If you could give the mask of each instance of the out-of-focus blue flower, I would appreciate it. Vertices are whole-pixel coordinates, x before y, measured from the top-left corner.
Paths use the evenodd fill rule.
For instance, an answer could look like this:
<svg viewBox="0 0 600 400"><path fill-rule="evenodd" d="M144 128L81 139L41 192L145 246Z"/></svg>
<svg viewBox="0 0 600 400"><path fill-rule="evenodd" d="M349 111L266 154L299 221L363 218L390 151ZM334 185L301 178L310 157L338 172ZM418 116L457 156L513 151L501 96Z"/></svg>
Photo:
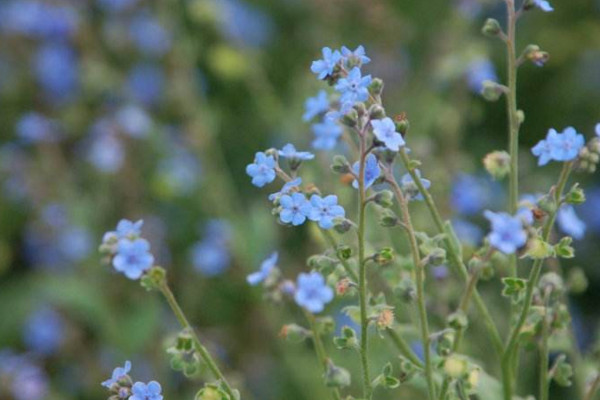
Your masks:
<svg viewBox="0 0 600 400"><path fill-rule="evenodd" d="M472 215L479 214L485 208L490 206L498 196L501 189L485 178L473 175L465 174L459 174L453 180L450 201L452 208L457 212L464 215Z"/></svg>
<svg viewBox="0 0 600 400"><path fill-rule="evenodd" d="M134 280L140 278L145 271L151 268L154 262L154 256L149 252L150 248L149 243L144 239L139 238L134 240L121 239L118 244L117 253L113 260L113 265L116 270L123 273L127 277Z"/></svg>
<svg viewBox="0 0 600 400"><path fill-rule="evenodd" d="M5 32L12 34L22 35L39 39L64 39L73 35L77 30L79 19L76 11L71 5L56 5L40 1L20 0L3 3L0 7L0 29Z"/></svg>
<svg viewBox="0 0 600 400"><path fill-rule="evenodd" d="M297 151L293 144L286 144L282 149L278 151L279 156L285 158L293 160L303 160L301 161L311 160L314 158L314 154L307 152L303 152Z"/></svg>
<svg viewBox="0 0 600 400"><path fill-rule="evenodd" d="M320 196L315 194L310 197L310 211L308 214L309 219L312 221L318 222L319 227L323 229L331 229L334 225L334 219L346 216L345 215L345 211L343 207L338 204L338 199L336 195L329 195L323 198Z"/></svg>
<svg viewBox="0 0 600 400"><path fill-rule="evenodd" d="M170 50L172 41L170 33L165 29L155 17L148 13L144 12L134 17L129 28L129 35L141 53L148 56L161 56L165 54Z"/></svg>
<svg viewBox="0 0 600 400"><path fill-rule="evenodd" d="M446 279L449 275L449 271L447 266L445 265L438 265L440 266L436 266L432 267L431 271L434 278L434 279L438 280L442 280Z"/></svg>
<svg viewBox="0 0 600 400"><path fill-rule="evenodd" d="M379 177L381 173L381 170L376 156L371 153L367 156L365 166L364 176L365 184L365 189L369 188ZM353 166L353 172L358 176L360 172L360 163L356 162ZM352 185L355 189L359 188L358 180L354 179Z"/></svg>
<svg viewBox="0 0 600 400"><path fill-rule="evenodd" d="M43 369L27 357L22 355L18 355L9 350L0 350L0 382L7 382L8 395L13 397L16 400L42 400L47 397L49 389L48 379Z"/></svg>
<svg viewBox="0 0 600 400"><path fill-rule="evenodd" d="M52 142L58 139L55 122L36 112L30 112L21 116L16 125L16 132L20 140L27 144L46 142Z"/></svg>
<svg viewBox="0 0 600 400"><path fill-rule="evenodd" d="M600 187L596 186L586 190L585 194L586 196L586 200L583 204L578 207L578 209L584 220L589 227L591 229L598 234L600 231L600 214L598 211L600 208Z"/></svg>
<svg viewBox="0 0 600 400"><path fill-rule="evenodd" d="M334 121L326 118L323 122L312 125L312 129L315 136L315 138L312 143L312 145L315 149L327 151L328 150L332 150L336 145L339 137L342 135L343 131L342 127Z"/></svg>
<svg viewBox="0 0 600 400"><path fill-rule="evenodd" d="M285 194L289 194L292 190L293 189L298 188L302 182L302 179L299 177L295 179L284 184L280 192L277 192L269 195L268 198L270 201L274 201L280 197Z"/></svg>
<svg viewBox="0 0 600 400"><path fill-rule="evenodd" d="M195 156L182 146L177 145L168 156L159 163L158 172L162 179L163 184L167 186L171 192L180 195L184 195L189 194L192 190L196 188L202 177L202 169L198 160Z"/></svg>
<svg viewBox="0 0 600 400"><path fill-rule="evenodd" d="M125 151L122 142L116 135L111 122L105 119L99 119L92 127L90 131L91 141L87 152L86 159L96 168L101 172L106 173L114 173L120 169L125 159Z"/></svg>
<svg viewBox="0 0 600 400"><path fill-rule="evenodd" d="M79 68L77 58L72 48L64 42L52 42L44 45L38 50L34 60L34 70L38 81L46 95L52 100L63 101L70 99L78 89L79 83Z"/></svg>
<svg viewBox="0 0 600 400"><path fill-rule="evenodd" d="M42 212L41 215L43 222L53 228L58 229L64 227L67 223L68 219L66 210L64 204L54 203L50 203L42 208Z"/></svg>
<svg viewBox="0 0 600 400"><path fill-rule="evenodd" d="M490 60L486 59L479 59L471 62L468 66L466 72L466 79L469 87L472 92L479 94L483 91L483 82L487 80L496 82L498 78L494 67Z"/></svg>
<svg viewBox="0 0 600 400"><path fill-rule="evenodd" d="M322 52L323 58L319 60L313 61L311 66L311 70L317 77L317 78L322 80L333 73L333 71L338 62L343 58L341 54L337 49L335 51L328 47L323 47Z"/></svg>
<svg viewBox="0 0 600 400"><path fill-rule="evenodd" d="M60 314L53 309L48 307L42 307L30 315L26 321L23 333L24 341L27 347L34 352L46 355L54 354L63 342L65 327L64 322Z"/></svg>
<svg viewBox="0 0 600 400"><path fill-rule="evenodd" d="M116 113L115 120L123 132L132 137L137 138L145 137L148 133L152 126L152 119L144 109L136 105L131 104L123 107Z"/></svg>
<svg viewBox="0 0 600 400"><path fill-rule="evenodd" d="M255 156L254 163L250 164L246 167L246 172L252 179L252 184L258 187L262 187L276 179L276 174L275 169L276 163L274 157L270 155L267 155L263 152L257 152Z"/></svg>
<svg viewBox="0 0 600 400"><path fill-rule="evenodd" d="M324 113L328 111L330 105L327 93L325 90L321 90L316 96L308 98L305 103L305 112L303 116L303 121L308 121L319 115Z"/></svg>
<svg viewBox="0 0 600 400"><path fill-rule="evenodd" d="M468 221L461 219L452 219L452 225L454 230L458 238L463 242L468 245L472 247L476 247L480 244L484 234L482 229L476 225Z"/></svg>
<svg viewBox="0 0 600 400"><path fill-rule="evenodd" d="M196 270L207 276L215 276L224 272L229 266L231 262L231 256L229 247L231 239L231 228L226 221L218 220L210 220L207 224L204 230L204 235L203 240L195 244L192 248L191 252L192 262Z"/></svg>
<svg viewBox="0 0 600 400"><path fill-rule="evenodd" d="M555 129L550 129L547 134L546 138L537 143L531 150L533 155L539 157L538 164L541 166L546 164L551 160L564 162L573 160L578 156L579 152L585 143L584 135L580 134L572 127L567 127L562 133L558 133Z"/></svg>
<svg viewBox="0 0 600 400"><path fill-rule="evenodd" d="M57 238L57 245L61 254L67 262L75 262L80 261L90 254L92 247L93 240L89 231L82 227L74 226L70 226L60 232Z"/></svg>
<svg viewBox="0 0 600 400"><path fill-rule="evenodd" d="M491 231L488 237L491 245L500 251L506 254L514 254L517 249L525 245L527 240L527 235L523 227L523 222L520 216L512 216L506 213L495 213L488 210L484 212L484 216L491 222Z"/></svg>
<svg viewBox="0 0 600 400"><path fill-rule="evenodd" d="M262 282L269 277L272 271L276 266L278 261L278 253L274 252L266 259L262 262L259 270L248 275L247 277L247 281L250 285L254 286Z"/></svg>
<svg viewBox="0 0 600 400"><path fill-rule="evenodd" d="M477 0L458 0L456 6L458 10L465 18L472 19L476 18L481 12L482 8L482 4Z"/></svg>
<svg viewBox="0 0 600 400"><path fill-rule="evenodd" d="M164 91L165 79L163 71L160 67L154 64L146 63L142 63L135 65L129 73L127 80L127 86L128 94L135 100L150 106L155 105L160 102Z"/></svg>
<svg viewBox="0 0 600 400"><path fill-rule="evenodd" d="M119 239L133 239L138 238L141 234L141 229L143 225L143 220L139 220L135 222L125 219L121 219L118 223L116 229L116 234Z"/></svg>
<svg viewBox="0 0 600 400"><path fill-rule="evenodd" d="M550 3L546 0L533 0L533 4L538 8L545 12L550 12L554 11L554 10Z"/></svg>
<svg viewBox="0 0 600 400"><path fill-rule="evenodd" d="M142 382L136 382L132 387L132 396L129 397L129 400L162 400L163 396L161 394L161 385L156 381L151 381L147 384Z"/></svg>
<svg viewBox="0 0 600 400"><path fill-rule="evenodd" d="M405 145L405 141L400 133L396 132L396 126L394 122L391 118L387 117L381 120L372 120L371 123L375 137L381 142L390 150L398 152L401 147Z"/></svg>
<svg viewBox="0 0 600 400"><path fill-rule="evenodd" d="M595 130L595 135L599 137L600 137L600 123L598 123L597 125L596 123Z"/></svg>
<svg viewBox="0 0 600 400"><path fill-rule="evenodd" d="M106 11L118 13L134 7L140 0L96 0L99 6Z"/></svg>
<svg viewBox="0 0 600 400"><path fill-rule="evenodd" d="M357 102L362 102L367 100L369 96L368 87L372 81L371 75L363 76L359 67L354 67L345 78L340 78L335 86L336 90L341 93L341 98L340 100L343 105L342 108L346 105L351 107Z"/></svg>
<svg viewBox="0 0 600 400"><path fill-rule="evenodd" d="M583 238L585 234L586 228L586 223L579 218L575 211L574 207L570 205L562 205L557 214L557 222L559 227L562 231L575 239L579 240Z"/></svg>
<svg viewBox="0 0 600 400"><path fill-rule="evenodd" d="M342 46L341 53L343 57L346 62L354 63L358 63L360 65L368 64L371 60L366 54L364 47L360 45L353 51L345 46Z"/></svg>
<svg viewBox="0 0 600 400"><path fill-rule="evenodd" d="M424 347L422 342L420 341L413 341L409 344L412 350L418 358L422 361L424 361Z"/></svg>
<svg viewBox="0 0 600 400"><path fill-rule="evenodd" d="M220 20L220 27L226 37L240 46L257 47L265 46L273 36L274 25L269 15L263 12L259 9L246 2L238 0L217 0L215 2L221 11Z"/></svg>
<svg viewBox="0 0 600 400"><path fill-rule="evenodd" d="M334 292L330 287L326 285L324 277L318 272L313 272L309 273L300 273L297 280L297 288L294 297L295 301L299 306L303 307L312 313L318 313L324 310L325 305L333 300L334 296Z"/></svg>
<svg viewBox="0 0 600 400"><path fill-rule="evenodd" d="M293 193L290 195L282 195L279 201L281 208L279 216L281 221L286 224L290 223L295 226L303 224L308 216L310 215L312 208L310 203L302 193Z"/></svg>
<svg viewBox="0 0 600 400"><path fill-rule="evenodd" d="M424 200L423 194L419 191L418 187L414 181L409 173L405 173L402 177L400 181L400 185L402 189L406 194L410 200ZM415 173L420 179L424 188L429 189L432 183L427 179L421 177L420 170L415 170Z"/></svg>
<svg viewBox="0 0 600 400"><path fill-rule="evenodd" d="M126 377L131 370L131 361L125 361L124 367L117 367L114 369L110 378L100 384L105 387L110 389L114 385L118 383L121 379Z"/></svg>

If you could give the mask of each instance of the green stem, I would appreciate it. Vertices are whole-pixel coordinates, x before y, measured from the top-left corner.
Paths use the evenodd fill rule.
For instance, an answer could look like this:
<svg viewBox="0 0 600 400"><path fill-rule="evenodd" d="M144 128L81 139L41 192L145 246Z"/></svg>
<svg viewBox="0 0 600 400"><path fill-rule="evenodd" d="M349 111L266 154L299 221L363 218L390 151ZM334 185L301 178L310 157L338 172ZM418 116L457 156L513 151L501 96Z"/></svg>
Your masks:
<svg viewBox="0 0 600 400"><path fill-rule="evenodd" d="M386 332L392 341L400 351L402 355L412 362L412 363L421 368L425 368L423 364L408 344L395 329L391 328L387 328Z"/></svg>
<svg viewBox="0 0 600 400"><path fill-rule="evenodd" d="M182 327L190 332L196 348L201 358L216 378L220 380L223 388L232 400L236 400L239 399L225 377L208 351L202 344L196 332L190 324L166 282L165 282L160 286L160 290L176 317Z"/></svg>
<svg viewBox="0 0 600 400"><path fill-rule="evenodd" d="M325 374L327 371L328 357L327 357L325 349L317 327L315 317L303 308L304 313L306 317L309 322L311 328L313 341L318 360L322 366ZM336 400L341 400L341 396L339 391L336 387L331 389L332 397Z"/></svg>
<svg viewBox="0 0 600 400"><path fill-rule="evenodd" d="M410 167L410 160L404 149L400 153L403 164L408 171L423 197L426 205L429 210L435 225L439 233L445 233L444 222L431 194L425 187L420 177L416 174L415 169ZM486 305L480 295L476 287L474 287L472 298L479 312L488 331L491 342L499 358L502 358L503 347L503 343L497 328ZM461 256L456 250L449 237L444 238L447 252L451 265L455 266L457 271L467 285L469 281L469 274L466 266Z"/></svg>
<svg viewBox="0 0 600 400"><path fill-rule="evenodd" d="M430 336L425 302L424 285L424 278L425 274L424 267L421 261L416 237L409 211L407 201L398 184L394 178L390 170L388 169L386 179L391 186L400 206L403 220L408 234L411 251L415 268L417 295L417 303L421 329L421 339L423 343L425 363L425 371L428 390L428 399L435 400L436 396L435 384L433 374L433 365L430 344Z"/></svg>
<svg viewBox="0 0 600 400"><path fill-rule="evenodd" d="M503 377L504 395L504 400L511 400L513 393L513 373L512 369L514 359L518 345L518 336L525 322L532 304L534 290L539 280L541 274L543 263L543 259L537 259L533 264L527 284L526 292L522 310L516 325L512 329L508 338L501 364ZM557 185L554 189L554 194L555 210L549 215L547 220L542 229L542 238L546 243L549 239L550 233L555 221L560 204L563 192L572 168L572 162L564 163Z"/></svg>
<svg viewBox="0 0 600 400"><path fill-rule="evenodd" d="M593 400L594 396L596 392L599 388L600 386L600 372L598 372L597 376L591 384L583 400Z"/></svg>
<svg viewBox="0 0 600 400"><path fill-rule="evenodd" d="M519 138L519 126L516 91L517 87L517 65L515 48L516 28L516 16L514 0L506 0L508 19L508 32L506 40L507 54L507 73L508 79L507 110L509 126L510 173L509 180L509 212L515 215L518 205L518 160Z"/></svg>
<svg viewBox="0 0 600 400"><path fill-rule="evenodd" d="M541 334L539 367L540 381L540 400L548 400L549 396L549 371L548 367L549 353L549 348L548 344L549 334L548 311L548 304L546 304L542 324Z"/></svg>
<svg viewBox="0 0 600 400"><path fill-rule="evenodd" d="M359 279L356 273L345 259L339 256L336 251L336 256L342 265L344 269L352 281L356 283ZM332 234L329 230L321 229L321 231L325 238L334 249L334 251L337 247L337 243L334 238Z"/></svg>

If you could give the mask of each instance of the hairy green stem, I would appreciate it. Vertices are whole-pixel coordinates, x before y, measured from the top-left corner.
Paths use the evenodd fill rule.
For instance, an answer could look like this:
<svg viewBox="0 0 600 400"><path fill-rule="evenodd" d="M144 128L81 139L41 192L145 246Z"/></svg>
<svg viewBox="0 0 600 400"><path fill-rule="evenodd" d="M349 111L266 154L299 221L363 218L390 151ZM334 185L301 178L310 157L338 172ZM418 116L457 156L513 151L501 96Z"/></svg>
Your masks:
<svg viewBox="0 0 600 400"><path fill-rule="evenodd" d="M412 362L412 363L421 368L425 368L423 364L408 344L395 329L390 327L385 330L392 341L400 351L402 355Z"/></svg>
<svg viewBox="0 0 600 400"><path fill-rule="evenodd" d="M593 400L594 396L599 388L600 386L600 372L598 372L596 377L592 382L583 400Z"/></svg>
<svg viewBox="0 0 600 400"><path fill-rule="evenodd" d="M220 380L222 387L232 400L238 399L238 397L206 348L202 344L196 332L190 324L174 296L167 283L165 282L160 286L160 290L173 312L182 327L190 332L195 345L196 350L205 364L215 377Z"/></svg>
<svg viewBox="0 0 600 400"><path fill-rule="evenodd" d="M548 367L549 355L549 349L548 342L550 331L549 333L548 309L548 305L546 300L546 306L544 309L544 314L542 322L539 363L540 385L539 389L540 393L540 400L548 400L549 396L549 371Z"/></svg>

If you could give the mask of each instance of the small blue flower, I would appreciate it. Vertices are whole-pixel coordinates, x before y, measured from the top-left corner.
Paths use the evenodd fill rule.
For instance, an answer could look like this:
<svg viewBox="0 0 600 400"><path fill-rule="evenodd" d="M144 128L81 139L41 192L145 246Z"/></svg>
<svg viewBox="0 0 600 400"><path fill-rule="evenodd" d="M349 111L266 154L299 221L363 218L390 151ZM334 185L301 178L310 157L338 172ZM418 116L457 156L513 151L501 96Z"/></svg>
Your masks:
<svg viewBox="0 0 600 400"><path fill-rule="evenodd" d="M68 44L57 42L53 42L44 45L39 49L35 57L34 63L35 63L34 69L39 83L47 96L54 100L61 101L69 99L79 87L79 69L77 58L73 49Z"/></svg>
<svg viewBox="0 0 600 400"><path fill-rule="evenodd" d="M26 322L24 330L24 341L28 348L38 353L45 355L50 355L56 352L56 351L63 342L65 327L64 321L59 313L53 309L48 307L42 307L30 315Z"/></svg>
<svg viewBox="0 0 600 400"><path fill-rule="evenodd" d="M331 229L334 225L334 218L345 217L345 211L342 206L338 206L338 198L334 195L329 195L324 198L315 194L311 196L310 203L311 208L308 216L310 220L317 222L322 229Z"/></svg>
<svg viewBox="0 0 600 400"><path fill-rule="evenodd" d="M346 47L347 46L342 46L341 53L345 61L357 62L361 65L368 64L371 60L366 54L364 47L360 45L353 51Z"/></svg>
<svg viewBox="0 0 600 400"><path fill-rule="evenodd" d="M279 156L285 158L293 160L299 160L303 161L307 160L311 160L314 158L314 154L307 152L298 152L293 144L286 144L282 149L278 151Z"/></svg>
<svg viewBox="0 0 600 400"><path fill-rule="evenodd" d="M280 192L277 192L269 195L268 198L270 201L274 201L280 197L285 194L289 194L292 190L297 188L301 185L302 181L303 180L299 177L295 179L284 184Z"/></svg>
<svg viewBox="0 0 600 400"><path fill-rule="evenodd" d="M574 128L568 126L562 133L558 133L555 129L550 129L545 139L542 140L532 148L532 154L539 157L538 165L542 166L552 160L559 161L571 161L577 157L581 148L585 145L585 140L582 134L578 134Z"/></svg>
<svg viewBox="0 0 600 400"><path fill-rule="evenodd" d="M246 1L236 0L220 0L209 3L219 6L219 16L218 20L221 29L225 37L239 45L247 47L263 47L267 45L274 36L275 25L269 14L265 13L262 9Z"/></svg>
<svg viewBox="0 0 600 400"><path fill-rule="evenodd" d="M151 268L154 262L154 256L149 252L150 248L149 243L144 239L139 238L134 240L122 239L118 242L117 253L113 260L113 265L116 270L123 273L127 277L134 280L140 278L145 271Z"/></svg>
<svg viewBox="0 0 600 400"><path fill-rule="evenodd" d="M333 300L334 296L334 292L330 287L326 285L324 277L318 272L313 272L309 273L300 273L297 280L297 288L294 297L295 301L299 306L303 307L312 313L318 313L323 311L325 305Z"/></svg>
<svg viewBox="0 0 600 400"><path fill-rule="evenodd" d="M506 254L514 254L517 249L525 245L527 241L527 235L523 227L523 222L520 216L512 216L506 213L496 213L486 210L483 215L491 222L491 231L488 237L491 245L500 251Z"/></svg>
<svg viewBox="0 0 600 400"><path fill-rule="evenodd" d="M330 104L328 98L327 92L325 90L321 90L316 96L308 98L305 103L305 112L303 116L303 121L308 121L319 115L324 113L328 111Z"/></svg>
<svg viewBox="0 0 600 400"><path fill-rule="evenodd" d="M559 210L557 214L557 221L558 225L561 230L575 239L579 240L583 238L585 234L586 228L586 223L580 219L577 215L573 206L569 205L563 205Z"/></svg>
<svg viewBox="0 0 600 400"><path fill-rule="evenodd" d="M162 99L165 86L165 78L163 70L157 65L149 63L139 63L131 69L127 77L126 88L129 95L135 100L149 106L156 105Z"/></svg>
<svg viewBox="0 0 600 400"><path fill-rule="evenodd" d="M354 67L345 78L340 78L334 88L342 95L340 100L344 105L352 107L357 102L361 102L366 101L369 97L368 87L372 81L371 75L367 75L363 77L359 67Z"/></svg>
<svg viewBox="0 0 600 400"><path fill-rule="evenodd" d="M226 221L218 220L210 220L207 224L204 230L204 236L203 240L197 243L192 247L191 254L192 261L194 268L203 274L210 277L218 275L226 271L231 262L230 246L231 236L231 227Z"/></svg>
<svg viewBox="0 0 600 400"><path fill-rule="evenodd" d="M119 239L135 239L141 235L141 229L143 225L143 220L139 220L135 222L125 219L121 219L118 223L116 229L116 234Z"/></svg>
<svg viewBox="0 0 600 400"><path fill-rule="evenodd" d="M381 120L372 120L371 124L373 128L373 132L375 136L380 142L384 143L385 147L393 151L399 151L400 148L405 145L405 141L400 133L396 132L396 126L394 122L391 118L387 117Z"/></svg>
<svg viewBox="0 0 600 400"><path fill-rule="evenodd" d="M541 166L545 165L553 159L552 154L553 148L559 140L558 138L558 134L555 129L550 129L545 139L544 139L539 142L533 147L531 151L534 156L539 157L538 161L538 165Z"/></svg>
<svg viewBox="0 0 600 400"><path fill-rule="evenodd" d="M595 128L595 132L596 136L600 137L600 123L599 123L597 124L596 124Z"/></svg>
<svg viewBox="0 0 600 400"><path fill-rule="evenodd" d="M276 266L278 261L278 253L274 252L266 259L262 262L259 271L252 273L247 276L247 281L250 285L254 286L262 282L269 277L272 271Z"/></svg>
<svg viewBox="0 0 600 400"><path fill-rule="evenodd" d="M411 175L407 173L401 179L400 185L402 189L406 194L410 200L424 200L423 194L419 190ZM425 189L429 189L431 185L431 182L425 178L421 178L420 170L415 170L415 174L419 177L421 182Z"/></svg>
<svg viewBox="0 0 600 400"><path fill-rule="evenodd" d="M131 370L131 361L126 361L123 367L118 367L113 370L111 378L101 383L101 385L105 387L110 389L113 385L117 384L119 380L126 377Z"/></svg>
<svg viewBox="0 0 600 400"><path fill-rule="evenodd" d="M97 3L106 11L118 13L126 10L133 7L139 0L97 0Z"/></svg>
<svg viewBox="0 0 600 400"><path fill-rule="evenodd" d="M27 144L47 142L52 142L57 139L55 122L36 112L29 112L20 117L16 125L16 132L20 140Z"/></svg>
<svg viewBox="0 0 600 400"><path fill-rule="evenodd" d="M246 172L252 179L252 184L258 187L262 187L276 179L276 174L275 169L276 163L274 157L270 155L267 155L263 152L256 152L254 163L250 164L246 167Z"/></svg>
<svg viewBox="0 0 600 400"><path fill-rule="evenodd" d="M312 129L316 138L312 141L312 145L315 149L327 151L327 150L331 150L336 146L338 138L342 135L343 131L342 127L334 121L330 119L325 119L323 122L312 125Z"/></svg>
<svg viewBox="0 0 600 400"><path fill-rule="evenodd" d="M335 67L342 58L341 54L338 50L332 51L332 49L328 47L324 47L322 50L323 59L317 60L312 62L311 69L312 72L317 75L318 79L324 80L328 76L332 74Z"/></svg>
<svg viewBox="0 0 600 400"><path fill-rule="evenodd" d="M366 159L364 175L365 183L365 189L369 188L379 177L381 173L378 161L375 155L369 154ZM360 172L360 163L356 162L353 166L353 172L358 176ZM359 189L359 184L355 178L352 185L355 189Z"/></svg>
<svg viewBox="0 0 600 400"><path fill-rule="evenodd" d="M112 133L100 131L96 131L97 126L91 129L96 132L93 133L91 143L87 152L86 159L98 170L103 173L114 173L120 169L124 162L125 156L125 151L121 142L117 136Z"/></svg>
<svg viewBox="0 0 600 400"><path fill-rule="evenodd" d="M295 226L303 224L311 211L311 205L304 195L301 193L293 193L290 195L282 195L279 201L281 208L279 216L282 223L290 223Z"/></svg>
<svg viewBox="0 0 600 400"><path fill-rule="evenodd" d="M494 66L489 59L483 58L485 59L479 59L472 62L468 65L466 73L466 78L468 85L472 92L479 94L482 92L483 86L483 82L487 80L496 82L498 79Z"/></svg>
<svg viewBox="0 0 600 400"><path fill-rule="evenodd" d="M479 245L482 239L484 234L481 228L474 224L468 221L461 219L452 219L452 225L454 230L458 238L463 242L471 247L475 247Z"/></svg>
<svg viewBox="0 0 600 400"><path fill-rule="evenodd" d="M131 23L129 31L129 35L139 50L144 54L150 56L161 56L167 53L171 47L171 38L169 32L151 15L147 13L142 13L134 18Z"/></svg>
<svg viewBox="0 0 600 400"><path fill-rule="evenodd" d="M459 174L453 180L450 201L452 208L460 214L469 215L479 214L481 210L491 205L497 197L502 197L501 188L491 182L487 179L475 175L463 174Z"/></svg>
<svg viewBox="0 0 600 400"><path fill-rule="evenodd" d="M142 382L136 382L132 387L132 394L129 398L129 400L161 400L164 398L161 394L162 389L160 384L156 381L151 381L147 384Z"/></svg>
<svg viewBox="0 0 600 400"><path fill-rule="evenodd" d="M117 113L115 119L117 123L124 133L134 138L140 138L146 136L152 126L152 121L150 117L143 108L132 104L122 107Z"/></svg>
<svg viewBox="0 0 600 400"><path fill-rule="evenodd" d="M550 12L554 11L554 10L550 3L546 0L533 0L533 4L538 8L545 12Z"/></svg>

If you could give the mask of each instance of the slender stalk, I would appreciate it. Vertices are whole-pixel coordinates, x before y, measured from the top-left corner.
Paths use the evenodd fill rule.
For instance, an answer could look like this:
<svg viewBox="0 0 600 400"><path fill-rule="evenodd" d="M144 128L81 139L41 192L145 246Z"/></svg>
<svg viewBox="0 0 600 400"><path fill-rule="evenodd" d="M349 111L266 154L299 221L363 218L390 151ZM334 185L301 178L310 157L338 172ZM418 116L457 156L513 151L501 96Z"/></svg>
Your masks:
<svg viewBox="0 0 600 400"><path fill-rule="evenodd" d="M514 0L506 0L508 18L507 37L505 41L507 49L507 71L508 81L507 106L509 137L510 169L509 184L509 212L512 214L516 213L518 204L518 160L519 138L519 122L517 114L517 98L516 94L517 84L517 64L515 46L517 13L516 15Z"/></svg>
<svg viewBox="0 0 600 400"><path fill-rule="evenodd" d="M322 366L325 374L327 371L328 358L321 338L317 327L315 317L307 311L303 309L305 315L310 324L315 351L319 362ZM336 388L332 388L331 393L334 400L341 400L341 396L339 390Z"/></svg>
<svg viewBox="0 0 600 400"><path fill-rule="evenodd" d="M549 371L548 367L549 353L548 338L549 340L549 324L547 312L548 308L548 303L546 305L542 322L539 363L540 385L539 389L540 393L540 400L548 400L549 396Z"/></svg>
<svg viewBox="0 0 600 400"><path fill-rule="evenodd" d="M439 233L445 233L444 222L431 194L425 187L419 175L416 174L415 169L410 167L410 159L404 150L401 150L400 155L403 164L408 171L423 197L426 205L429 210L435 225ZM479 312L488 331L491 342L499 358L502 358L503 348L503 343L497 328L486 305L480 295L475 285L472 297ZM447 252L451 265L455 266L457 271L463 279L468 285L469 279L469 274L466 266L461 256L454 247L450 238L446 237L444 240Z"/></svg>
<svg viewBox="0 0 600 400"><path fill-rule="evenodd" d="M593 400L594 396L599 388L600 388L600 373L598 373L595 379L594 379L585 395L584 399L582 400Z"/></svg>
<svg viewBox="0 0 600 400"><path fill-rule="evenodd" d="M342 265L344 269L353 282L357 283L359 279L357 274L346 260L336 254L336 256ZM329 230L321 229L321 231L325 238L334 249L338 246L332 234Z"/></svg>
<svg viewBox="0 0 600 400"><path fill-rule="evenodd" d="M527 284L525 297L522 309L516 325L512 329L506 344L504 353L501 364L503 377L504 395L504 400L511 400L513 393L513 364L518 346L518 336L525 322L532 304L534 289L538 282L541 274L543 263L543 259L538 259L533 264ZM563 192L572 168L572 162L564 163L557 185L554 189L554 199L556 208L548 217L542 229L542 240L548 241L560 204Z"/></svg>
<svg viewBox="0 0 600 400"><path fill-rule="evenodd" d="M234 391L210 354L206 348L202 344L196 332L190 324L166 282L165 282L160 286L160 290L176 317L182 327L190 331L197 350L201 358L215 377L221 381L223 388L232 400L240 398L238 396Z"/></svg>
<svg viewBox="0 0 600 400"><path fill-rule="evenodd" d="M424 267L421 261L419 250L415 233L412 223L408 207L408 203L398 184L394 178L390 170L386 170L386 181L390 184L400 206L403 220L408 234L411 251L415 268L418 312L420 321L421 331L421 338L424 347L425 371L428 390L428 399L433 400L436 398L436 391L433 373L433 365L430 346L430 336L425 303L424 284L424 278L425 274Z"/></svg>
<svg viewBox="0 0 600 400"><path fill-rule="evenodd" d="M406 342L396 330L392 328L387 328L386 332L392 341L400 351L402 355L412 362L412 363L421 368L424 368L424 366L420 359L418 358L414 352Z"/></svg>

